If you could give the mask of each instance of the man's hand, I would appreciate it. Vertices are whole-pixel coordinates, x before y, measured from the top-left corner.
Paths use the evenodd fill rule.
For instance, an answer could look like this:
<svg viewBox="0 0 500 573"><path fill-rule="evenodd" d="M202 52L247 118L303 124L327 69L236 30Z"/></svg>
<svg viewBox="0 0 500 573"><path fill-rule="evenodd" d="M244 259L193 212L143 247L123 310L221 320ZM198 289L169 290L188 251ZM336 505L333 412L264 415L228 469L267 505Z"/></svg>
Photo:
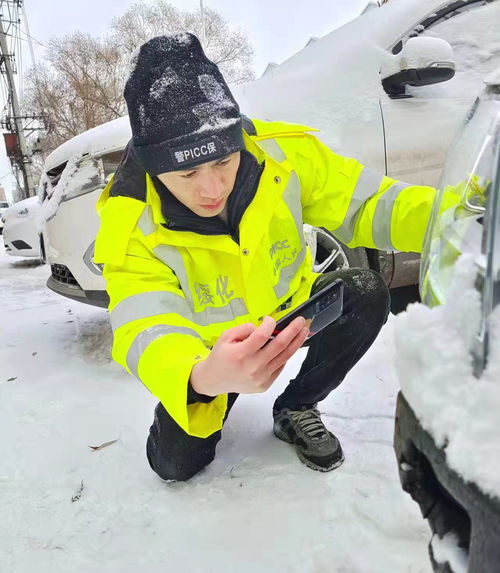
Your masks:
<svg viewBox="0 0 500 573"><path fill-rule="evenodd" d="M301 347L309 333L304 317L298 317L273 339L269 340L274 330L276 322L268 315L258 327L249 323L230 328L221 335L208 357L194 366L191 373L190 384L197 393L212 396L232 392L244 394L259 393L266 391L280 374L289 358Z"/></svg>

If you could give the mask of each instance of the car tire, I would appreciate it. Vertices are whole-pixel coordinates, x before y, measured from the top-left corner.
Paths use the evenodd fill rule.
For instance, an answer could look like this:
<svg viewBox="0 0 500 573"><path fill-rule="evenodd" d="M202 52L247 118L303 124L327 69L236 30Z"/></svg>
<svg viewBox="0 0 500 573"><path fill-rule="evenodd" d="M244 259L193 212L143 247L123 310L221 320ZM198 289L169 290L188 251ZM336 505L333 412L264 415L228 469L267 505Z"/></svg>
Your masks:
<svg viewBox="0 0 500 573"><path fill-rule="evenodd" d="M315 227L312 229L316 239L316 248L313 267L314 272L322 273L335 270L342 268L370 268L367 251L363 247L354 248L350 248L334 237L332 233L323 228Z"/></svg>

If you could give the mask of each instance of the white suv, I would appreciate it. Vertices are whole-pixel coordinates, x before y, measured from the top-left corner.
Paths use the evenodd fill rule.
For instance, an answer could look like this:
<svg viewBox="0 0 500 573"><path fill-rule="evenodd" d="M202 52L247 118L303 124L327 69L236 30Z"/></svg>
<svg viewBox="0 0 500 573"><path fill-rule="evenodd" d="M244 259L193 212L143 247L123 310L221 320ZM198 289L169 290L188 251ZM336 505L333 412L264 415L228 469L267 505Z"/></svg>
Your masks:
<svg viewBox="0 0 500 573"><path fill-rule="evenodd" d="M500 20L500 0L421 0L392 2L370 11L348 24L310 44L259 80L233 90L244 114L261 119L285 120L320 128L318 136L337 152L356 158L369 167L410 183L437 185L446 151L466 111L482 87L482 78L500 64L497 24ZM92 262L93 244L99 223L95 208L96 201L107 179L119 162L121 153L130 137L128 118L124 117L88 131L63 144L47 158L40 188L44 221L41 250L52 271L47 286L67 297L103 306L107 304L104 281L98 268ZM417 283L420 258L415 254L380 253L369 249L348 249L323 230L312 229L312 244L317 245L316 263L324 269L339 266L369 266L380 271L391 287Z"/></svg>

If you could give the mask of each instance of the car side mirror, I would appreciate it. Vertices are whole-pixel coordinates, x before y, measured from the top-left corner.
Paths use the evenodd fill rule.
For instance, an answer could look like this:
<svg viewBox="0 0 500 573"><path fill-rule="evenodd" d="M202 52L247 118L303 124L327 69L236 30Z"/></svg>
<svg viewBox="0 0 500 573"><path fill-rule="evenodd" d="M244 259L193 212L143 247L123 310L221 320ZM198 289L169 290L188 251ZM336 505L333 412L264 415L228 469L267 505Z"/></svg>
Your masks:
<svg viewBox="0 0 500 573"><path fill-rule="evenodd" d="M391 57L391 60L384 63L381 69L382 85L386 93L392 98L412 97L405 92L405 85L417 87L443 82L452 78L455 73L455 65L451 44L439 38L425 37L415 37L409 39L397 55Z"/></svg>

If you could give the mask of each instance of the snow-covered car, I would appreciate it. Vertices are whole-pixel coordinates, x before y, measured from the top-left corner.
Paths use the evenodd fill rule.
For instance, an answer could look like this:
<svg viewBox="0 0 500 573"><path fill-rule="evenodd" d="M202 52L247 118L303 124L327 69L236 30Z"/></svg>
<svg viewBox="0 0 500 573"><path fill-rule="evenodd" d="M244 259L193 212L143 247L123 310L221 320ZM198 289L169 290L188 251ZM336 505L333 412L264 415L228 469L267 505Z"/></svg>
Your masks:
<svg viewBox="0 0 500 573"><path fill-rule="evenodd" d="M0 201L0 234L4 233L3 232L4 224L4 220L3 216L5 212L8 208L9 207L8 203L4 201Z"/></svg>
<svg viewBox="0 0 500 573"><path fill-rule="evenodd" d="M495 22L500 20L500 0L425 0L413 1L392 0L378 9L372 9L348 24L313 42L258 80L232 90L246 116L263 119L292 121L320 128L319 137L333 149L344 155L355 157L368 166L390 176L418 184L437 184L446 151L464 114L480 90L482 79L500 60ZM107 179L119 163L121 153L130 137L130 128L126 116L90 130L63 144L47 158L40 188L45 221L41 239L44 258L51 266L50 288L66 296L106 307L107 299L100 270L92 263L93 244L99 223L95 208L96 201ZM381 272L391 287L417 283L420 258L415 254L382 253L369 249L349 249L323 230L312 229L312 243L317 246L317 262L324 269L339 266L369 266Z"/></svg>
<svg viewBox="0 0 500 573"><path fill-rule="evenodd" d="M37 195L18 202L14 204L5 211L2 216L4 223L3 233L5 250L9 255L25 257L40 257L40 247L37 218L40 207L39 201Z"/></svg>
<svg viewBox="0 0 500 573"><path fill-rule="evenodd" d="M500 69L488 78L485 91L474 104L448 157L427 235L422 262L420 286L423 304L412 306L396 323L396 351L398 371L402 390L398 397L395 436L395 447L402 487L417 501L434 534L429 547L434 571L452 573L488 573L500 570L500 307ZM457 205L439 214L440 199L444 192L455 192L461 199Z"/></svg>

